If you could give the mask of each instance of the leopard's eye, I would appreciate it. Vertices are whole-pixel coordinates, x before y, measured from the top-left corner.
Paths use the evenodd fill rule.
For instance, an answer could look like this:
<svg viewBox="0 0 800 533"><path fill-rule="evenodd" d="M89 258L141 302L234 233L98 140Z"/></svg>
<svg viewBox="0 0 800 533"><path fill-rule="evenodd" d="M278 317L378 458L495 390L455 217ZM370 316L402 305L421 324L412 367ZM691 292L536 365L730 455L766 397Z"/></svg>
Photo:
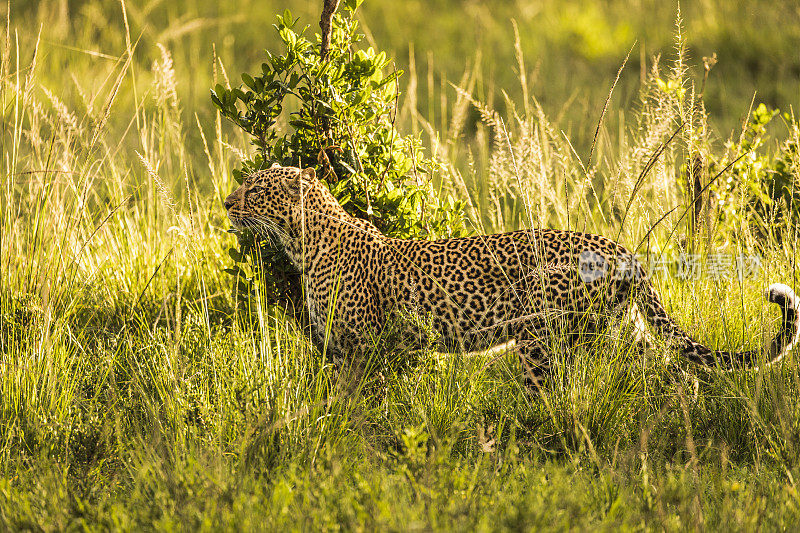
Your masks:
<svg viewBox="0 0 800 533"><path fill-rule="evenodd" d="M264 187L258 185L254 185L256 186L251 187L249 192L252 193L259 193L263 192L264 188Z"/></svg>

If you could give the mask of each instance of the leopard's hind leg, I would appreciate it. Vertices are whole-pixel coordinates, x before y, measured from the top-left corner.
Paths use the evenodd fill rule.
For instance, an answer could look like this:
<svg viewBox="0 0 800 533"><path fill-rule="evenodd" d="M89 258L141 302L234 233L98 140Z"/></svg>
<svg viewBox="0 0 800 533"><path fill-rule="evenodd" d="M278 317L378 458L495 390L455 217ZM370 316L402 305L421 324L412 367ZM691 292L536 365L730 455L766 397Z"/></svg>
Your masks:
<svg viewBox="0 0 800 533"><path fill-rule="evenodd" d="M647 331L640 331L644 322L635 306L631 306L629 301L623 299L618 302L612 302L599 311L590 308L580 312L562 313L553 320L530 322L513 333L517 346L526 387L536 389L553 367L553 355L560 356L564 360L571 360L577 348L592 349L603 346L601 337L605 336L623 334L620 323L626 320L631 322L628 328L634 330L623 333L632 336L638 351L644 353L651 344Z"/></svg>
<svg viewBox="0 0 800 533"><path fill-rule="evenodd" d="M515 339L523 373L523 385L530 390L538 390L545 378L549 375L553 365L553 355L562 353L566 356L581 341L583 334L577 327L588 329L593 327L591 320L581 319L575 313L562 313L556 316L532 321L521 326L511 335Z"/></svg>
<svg viewBox="0 0 800 533"><path fill-rule="evenodd" d="M533 340L518 340L516 347L519 357L523 374L523 386L528 390L538 390L551 368L551 360L550 355L544 344L539 341Z"/></svg>

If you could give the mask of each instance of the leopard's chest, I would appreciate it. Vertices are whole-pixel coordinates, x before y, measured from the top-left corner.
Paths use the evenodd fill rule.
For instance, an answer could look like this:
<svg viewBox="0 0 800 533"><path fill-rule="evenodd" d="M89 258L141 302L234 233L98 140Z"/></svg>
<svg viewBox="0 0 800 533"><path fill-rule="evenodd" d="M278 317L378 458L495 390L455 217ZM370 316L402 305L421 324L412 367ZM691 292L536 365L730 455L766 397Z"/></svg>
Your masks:
<svg viewBox="0 0 800 533"><path fill-rule="evenodd" d="M328 283L313 277L307 277L305 281L305 302L311 323L319 327L324 327L328 313L328 305L329 301L335 301L335 296L332 292L334 288L332 283Z"/></svg>

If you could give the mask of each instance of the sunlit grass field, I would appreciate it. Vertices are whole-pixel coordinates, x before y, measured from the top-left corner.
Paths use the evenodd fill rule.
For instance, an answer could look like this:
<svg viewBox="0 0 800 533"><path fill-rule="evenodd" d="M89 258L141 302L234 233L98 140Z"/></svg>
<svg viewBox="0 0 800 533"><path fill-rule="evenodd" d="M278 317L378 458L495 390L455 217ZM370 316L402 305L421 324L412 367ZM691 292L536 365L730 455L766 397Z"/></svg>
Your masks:
<svg viewBox="0 0 800 533"><path fill-rule="evenodd" d="M247 138L213 112L208 90L216 83L237 85L239 73L259 66L264 48L277 46L269 24L287 5L237 0L211 8L199 1L132 3L93 0L10 4L1 8L0 110L0 528L11 530L116 529L575 530L793 529L800 520L800 372L795 354L776 366L752 371L702 371L675 360L663 341L641 356L624 327L589 335L573 351L551 338L556 367L538 395L524 391L514 350L474 354L415 353L416 366L386 375L385 394L341 388L335 368L315 351L298 325L268 300L257 279L248 294L238 290L229 249L237 246L221 202L236 185L230 170L253 149ZM673 265L653 276L671 315L698 340L719 349L757 348L769 342L780 317L760 296L769 282L797 283L797 229L791 217L755 211L733 182L724 205L712 205L724 192L706 191L705 210L690 227L692 197L684 185L687 154L704 153L711 178L727 181L728 152L760 101L789 113L770 122L764 151L800 137L790 114L800 95L800 13L793 3L703 1L684 6L633 0L625 2L387 3L368 1L359 13L369 44L388 51L404 70L397 118L400 131L417 134L441 166L435 190L465 201L468 225L479 234L545 225L600 233L666 261L687 253L704 259L700 275L679 277ZM319 1L288 6L315 31ZM736 257L759 257L758 269L736 276ZM800 181L798 153L788 151L789 175ZM708 270L708 257L725 258L719 276ZM703 55L719 57L704 83Z"/></svg>

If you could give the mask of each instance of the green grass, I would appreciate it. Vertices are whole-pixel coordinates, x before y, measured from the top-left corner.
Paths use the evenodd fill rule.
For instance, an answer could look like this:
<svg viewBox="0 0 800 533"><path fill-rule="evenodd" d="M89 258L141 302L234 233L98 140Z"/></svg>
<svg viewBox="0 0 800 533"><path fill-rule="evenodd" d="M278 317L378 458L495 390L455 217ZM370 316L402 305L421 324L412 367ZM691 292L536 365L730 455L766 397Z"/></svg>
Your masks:
<svg viewBox="0 0 800 533"><path fill-rule="evenodd" d="M108 529L554 529L789 529L800 520L800 372L794 355L779 366L752 372L682 372L664 362L664 345L640 358L625 331L589 336L569 356L556 349L556 369L538 397L522 390L515 353L422 355L418 366L387 376L385 399L341 389L334 369L315 352L300 330L256 290L248 299L238 293L227 250L235 244L220 202L235 185L230 173L248 142L213 115L207 92L212 82L251 68L270 33L262 28L277 8L269 3L229 2L211 13L202 3L154 3L143 9L126 4L127 30L118 3L89 1L61 15L58 2L13 6L0 66L2 180L0 231L0 528L13 530ZM519 56L542 72L523 97L507 7L492 15L479 3L462 20L445 1L423 22L414 3L381 13L381 6L366 4L362 17L379 45L404 58L411 39L420 55L433 49L435 87L427 85L427 65L421 60L405 80L418 84L419 100L407 86L399 120L407 130L417 129L442 162L441 189L469 201L471 223L487 232L540 224L603 232L634 248L663 215L649 242L651 252L714 251L759 253L763 268L754 278L681 280L669 275L655 279L671 314L699 340L721 348L758 347L776 326L778 313L759 298L768 282L796 282L796 227L779 240L762 238L753 219L703 223L698 243L689 242L682 213L688 199L676 175L688 152L699 147L718 155L726 127L680 134L637 187L637 176L692 103L662 95L632 110L629 96L615 92L589 170L582 169L608 89L633 39L670 47L674 10L640 2L572 17L533 3L516 14L522 36L538 35ZM771 64L793 73L796 10L757 10L755 20L786 20L779 31L758 30L746 14L756 2L719 2L684 9L690 43L729 43L717 52L736 59L707 97L721 124L736 124L748 111L752 87L774 92L781 107L797 96L796 75L759 76ZM471 31L463 20L481 21L483 61L497 48L492 65L468 69L462 85L488 105L470 103L440 80L460 78ZM609 18L616 31L581 30L590 44L570 44L582 17ZM570 88L584 87L593 112L570 102ZM310 2L295 9L313 24L318 5ZM501 88L514 94L517 116L499 95ZM388 24L393 20L419 21L418 29ZM744 31L743 43L721 37ZM220 60L212 67L211 42ZM559 63L576 77L558 74Z"/></svg>

